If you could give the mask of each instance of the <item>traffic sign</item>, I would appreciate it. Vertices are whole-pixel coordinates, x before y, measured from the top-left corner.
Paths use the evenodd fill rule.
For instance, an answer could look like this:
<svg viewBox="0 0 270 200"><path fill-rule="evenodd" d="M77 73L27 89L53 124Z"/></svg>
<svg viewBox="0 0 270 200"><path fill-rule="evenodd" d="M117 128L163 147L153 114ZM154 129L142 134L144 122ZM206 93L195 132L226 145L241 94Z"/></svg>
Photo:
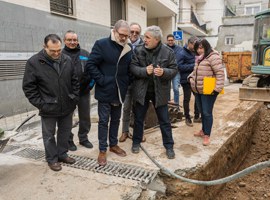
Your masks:
<svg viewBox="0 0 270 200"><path fill-rule="evenodd" d="M175 31L173 33L175 41L176 40L183 40L183 31Z"/></svg>

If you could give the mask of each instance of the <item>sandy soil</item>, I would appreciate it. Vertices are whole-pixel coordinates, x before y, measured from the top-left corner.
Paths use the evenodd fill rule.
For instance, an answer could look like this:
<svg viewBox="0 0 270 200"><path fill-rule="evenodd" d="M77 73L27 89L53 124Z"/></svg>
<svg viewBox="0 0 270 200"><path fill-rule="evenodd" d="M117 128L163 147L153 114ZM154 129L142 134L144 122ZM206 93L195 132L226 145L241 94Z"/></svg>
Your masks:
<svg viewBox="0 0 270 200"><path fill-rule="evenodd" d="M217 200L261 200L270 199L270 167L265 169L261 170L248 175L227 184L226 186L217 198ZM257 163L265 161L270 160L270 118L269 111L266 110L262 111L260 122L258 126L257 130L252 139L252 145L246 158L241 166L239 170L242 170L248 167Z"/></svg>

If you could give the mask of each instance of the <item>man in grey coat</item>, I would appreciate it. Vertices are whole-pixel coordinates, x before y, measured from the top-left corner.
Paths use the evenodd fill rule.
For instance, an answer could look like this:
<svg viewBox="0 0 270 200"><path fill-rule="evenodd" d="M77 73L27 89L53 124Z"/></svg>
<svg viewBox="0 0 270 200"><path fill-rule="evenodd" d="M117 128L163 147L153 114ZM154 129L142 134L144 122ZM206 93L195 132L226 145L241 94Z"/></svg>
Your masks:
<svg viewBox="0 0 270 200"><path fill-rule="evenodd" d="M130 69L132 74L135 76L133 84L134 114L134 123L133 136L132 153L139 153L139 148L142 141L144 128L144 120L150 101L152 101L159 121L164 146L166 150L166 154L169 159L173 159L175 155L173 148L174 143L172 135L171 123L170 122L168 110L168 96L170 88L171 79L177 74L177 66L175 56L173 50L161 43L162 33L161 29L157 26L151 26L146 29L144 36L144 44L136 47L132 59Z"/></svg>

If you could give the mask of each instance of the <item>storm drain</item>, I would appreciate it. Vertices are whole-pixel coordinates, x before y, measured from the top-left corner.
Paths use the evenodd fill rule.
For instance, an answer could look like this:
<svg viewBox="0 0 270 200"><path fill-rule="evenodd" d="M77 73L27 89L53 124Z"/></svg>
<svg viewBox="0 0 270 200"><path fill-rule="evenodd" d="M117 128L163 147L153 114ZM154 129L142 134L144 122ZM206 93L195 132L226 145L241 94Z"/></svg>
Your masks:
<svg viewBox="0 0 270 200"><path fill-rule="evenodd" d="M66 166L84 170L93 171L91 172L101 173L122 178L127 179L135 180L143 183L146 184L150 183L156 176L158 174L158 170L154 169L147 169L137 166L108 161L107 165L103 167L98 164L96 159L93 159L81 156L73 155L68 155L71 157L75 159L76 159L76 163L72 164L73 165L62 163L63 166ZM30 148L26 148L13 154L14 155L22 157L27 158L38 160L45 160L45 152L41 150L38 150Z"/></svg>

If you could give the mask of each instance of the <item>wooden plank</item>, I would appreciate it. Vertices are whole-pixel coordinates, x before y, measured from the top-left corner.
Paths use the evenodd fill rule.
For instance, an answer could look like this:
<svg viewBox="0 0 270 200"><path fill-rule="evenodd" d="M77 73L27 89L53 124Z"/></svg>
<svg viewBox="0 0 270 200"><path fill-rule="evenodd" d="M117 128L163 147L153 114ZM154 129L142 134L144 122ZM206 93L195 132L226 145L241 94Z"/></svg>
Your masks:
<svg viewBox="0 0 270 200"><path fill-rule="evenodd" d="M266 102L270 102L270 88L254 88L246 87L243 87L239 88L239 99L242 100L255 101Z"/></svg>

